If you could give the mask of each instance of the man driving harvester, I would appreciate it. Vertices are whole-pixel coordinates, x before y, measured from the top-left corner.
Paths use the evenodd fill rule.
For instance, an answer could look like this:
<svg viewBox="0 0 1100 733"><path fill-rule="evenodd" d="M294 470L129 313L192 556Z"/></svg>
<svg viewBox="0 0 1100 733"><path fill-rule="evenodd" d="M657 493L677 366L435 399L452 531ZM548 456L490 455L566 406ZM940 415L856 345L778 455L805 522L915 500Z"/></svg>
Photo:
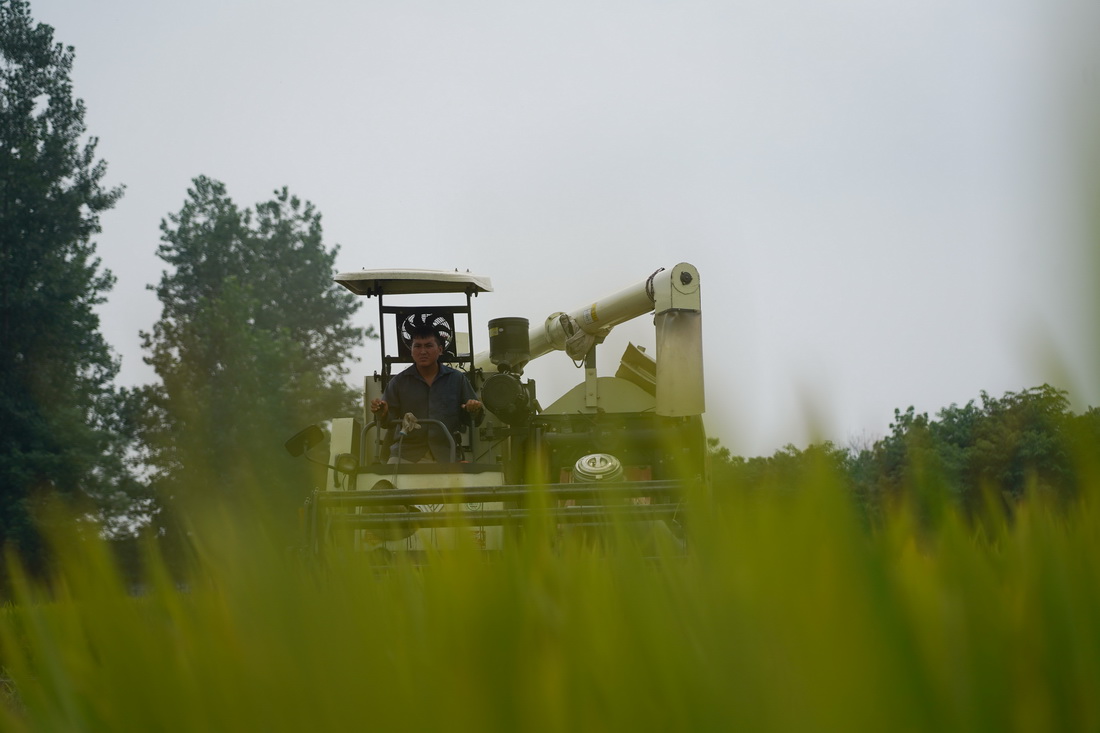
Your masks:
<svg viewBox="0 0 1100 733"><path fill-rule="evenodd" d="M408 330L410 352L414 363L392 378L387 386L382 399L373 399L369 407L381 426L389 428L400 424L403 417L409 412L420 420L439 420L452 435L461 427L464 419L472 419L475 426L484 418L483 408L465 374L440 362L446 345L443 335L432 326L433 319L429 316L424 318L425 323L410 325ZM450 459L451 442L437 424L426 423L407 433L400 442L394 441L389 462L430 462Z"/></svg>

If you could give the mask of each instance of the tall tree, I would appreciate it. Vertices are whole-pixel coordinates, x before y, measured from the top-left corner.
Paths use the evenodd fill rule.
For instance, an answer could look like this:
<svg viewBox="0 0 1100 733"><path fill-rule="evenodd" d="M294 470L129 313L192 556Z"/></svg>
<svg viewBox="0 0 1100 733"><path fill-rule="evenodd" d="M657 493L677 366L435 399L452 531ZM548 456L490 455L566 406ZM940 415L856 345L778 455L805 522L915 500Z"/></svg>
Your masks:
<svg viewBox="0 0 1100 733"><path fill-rule="evenodd" d="M291 460L282 449L283 441L306 424L354 410L354 395L344 383L344 361L365 335L349 323L359 304L353 295L338 288L332 280L338 246L328 250L323 241L320 213L282 188L271 200L242 210L230 199L223 183L201 176L194 180L182 209L161 223L162 241L157 254L170 266L155 289L164 309L152 332L143 335L147 356L162 382L149 390L153 418L147 435L160 488L172 496L208 499L252 500L260 489L266 502L298 501L309 487L305 467Z"/></svg>
<svg viewBox="0 0 1100 733"><path fill-rule="evenodd" d="M116 397L111 386L118 364L100 333L95 307L114 284L112 275L101 267L91 237L100 232L99 215L114 206L122 189L104 187L105 163L95 158L96 138L85 139L84 102L73 98L70 77L75 51L54 42L51 26L33 23L27 1L0 0L0 540L16 545L30 561L40 557L41 546L33 522L35 506L49 495L94 496L105 493L120 470L116 436L108 424Z"/></svg>

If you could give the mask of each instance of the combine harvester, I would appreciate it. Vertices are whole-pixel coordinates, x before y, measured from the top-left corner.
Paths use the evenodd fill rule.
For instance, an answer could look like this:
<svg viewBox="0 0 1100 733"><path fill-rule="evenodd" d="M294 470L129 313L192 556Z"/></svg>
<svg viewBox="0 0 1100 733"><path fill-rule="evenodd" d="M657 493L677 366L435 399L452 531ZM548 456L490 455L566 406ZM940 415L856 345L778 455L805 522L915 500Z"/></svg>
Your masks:
<svg viewBox="0 0 1100 733"><path fill-rule="evenodd" d="M325 485L313 492L306 508L308 547L318 554L333 542L383 555L420 554L471 543L487 551L500 551L522 536L526 524L540 517L554 533L599 536L601 526L627 521L645 538L684 542L685 495L707 483L699 274L693 265L682 263L574 311L554 313L532 327L526 318L498 318L488 322L488 351L473 353L472 298L493 290L488 279L467 273L419 270L368 270L338 274L336 281L356 294L378 298L381 371L366 378L363 418L334 418L327 431L314 424L287 441L288 452L327 466ZM370 401L382 395L391 377L411 363L409 327L427 322L448 341L443 361L466 374L487 410L482 424L448 435L453 450L448 463L388 463L389 455L400 450L402 427L382 428L369 411ZM656 340L655 359L629 344L614 377L596 375L596 349L614 326L653 312ZM522 377L527 363L555 351L565 351L571 368L583 366L585 380L545 407L539 406L534 381ZM447 431L442 423L421 419L418 429ZM450 305L423 304L424 300L450 300ZM466 332L455 329L462 318Z"/></svg>

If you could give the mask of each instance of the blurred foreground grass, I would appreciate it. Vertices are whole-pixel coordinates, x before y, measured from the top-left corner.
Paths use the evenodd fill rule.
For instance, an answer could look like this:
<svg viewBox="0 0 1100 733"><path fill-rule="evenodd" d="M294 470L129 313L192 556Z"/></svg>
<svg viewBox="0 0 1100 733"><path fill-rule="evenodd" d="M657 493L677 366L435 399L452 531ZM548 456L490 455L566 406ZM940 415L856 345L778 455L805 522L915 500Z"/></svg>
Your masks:
<svg viewBox="0 0 1100 733"><path fill-rule="evenodd" d="M622 548L610 553L578 543L555 547L535 539L490 564L474 552L443 555L420 567L371 568L362 558L338 556L323 567L299 560L258 529L241 523L209 523L196 566L183 588L152 558L144 594L131 594L101 543L71 539L59 541L61 573L50 589L20 581L15 601L0 610L0 729L7 731L284 730L908 730L1100 730L1100 512L1092 495L1067 512L1027 502L1008 520L994 513L978 525L965 525L947 511L934 529L916 527L901 510L874 532L862 527L832 476L807 476L799 490L768 495L731 492L712 510L696 511L690 551L653 561Z"/></svg>

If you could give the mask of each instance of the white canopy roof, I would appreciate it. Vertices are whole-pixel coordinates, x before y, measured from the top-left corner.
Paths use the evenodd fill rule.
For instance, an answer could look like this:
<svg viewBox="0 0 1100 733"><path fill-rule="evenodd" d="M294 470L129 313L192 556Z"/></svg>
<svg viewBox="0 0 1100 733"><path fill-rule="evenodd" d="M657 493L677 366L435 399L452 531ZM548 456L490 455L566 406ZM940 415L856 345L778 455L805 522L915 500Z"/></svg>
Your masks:
<svg viewBox="0 0 1100 733"><path fill-rule="evenodd" d="M441 293L492 292L491 279L466 272L417 269L397 270L393 269L378 269L339 273L334 280L354 293L367 296Z"/></svg>

